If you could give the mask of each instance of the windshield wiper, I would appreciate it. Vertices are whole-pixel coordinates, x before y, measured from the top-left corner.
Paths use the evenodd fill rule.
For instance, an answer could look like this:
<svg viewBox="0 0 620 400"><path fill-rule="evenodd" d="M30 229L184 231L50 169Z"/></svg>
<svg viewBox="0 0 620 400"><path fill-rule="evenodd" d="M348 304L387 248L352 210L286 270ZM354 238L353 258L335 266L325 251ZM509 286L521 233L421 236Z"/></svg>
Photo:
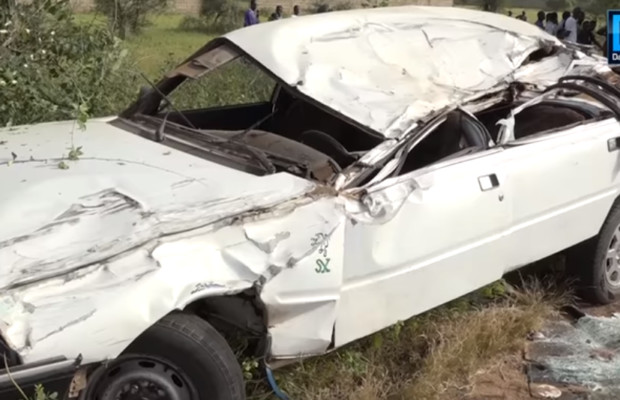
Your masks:
<svg viewBox="0 0 620 400"><path fill-rule="evenodd" d="M165 132L165 128L170 111L167 111L165 115L162 122L158 127L155 133L155 140L160 143L164 141L166 136Z"/></svg>
<svg viewBox="0 0 620 400"><path fill-rule="evenodd" d="M253 124L251 126L239 133L234 135L229 139L233 140L237 140L241 141L241 139L243 139L247 133L259 126L264 122L270 118L275 114L277 110L274 107L273 111L268 114L264 117L260 119Z"/></svg>
<svg viewBox="0 0 620 400"><path fill-rule="evenodd" d="M276 169L273 164L263 152L236 140L231 140L229 144L236 144L236 146L244 150L244 152L259 162L264 169L269 173L275 173ZM145 80L167 103L167 105L180 115L193 131L202 135L199 129L197 129L185 115L175 107L171 100L163 93L142 73L140 73ZM170 111L168 110L163 119L161 124L158 127L155 133L155 139L158 143L166 139L165 128ZM243 136L254 127L265 121L274 114L275 110L260 120L240 135L235 136Z"/></svg>
<svg viewBox="0 0 620 400"><path fill-rule="evenodd" d="M166 139L175 142L188 140L206 143L210 145L220 146L236 152L240 152L254 160L268 173L273 173L277 172L274 165L265 154L265 153L242 142L223 138L216 136L206 134L198 129L192 128L173 122L168 122L167 115L165 115L163 120L158 126L155 132L155 141L160 142ZM137 118L151 122L160 121L157 117L139 114ZM169 123L173 125L173 130L167 134L164 131L164 127Z"/></svg>
<svg viewBox="0 0 620 400"><path fill-rule="evenodd" d="M167 106L170 106L175 112L179 114L190 127L194 129L197 129L185 115L181 111L177 109L167 95L160 91L155 84L150 81L141 71L140 73L143 78L167 103ZM169 110L165 117L166 119L170 111ZM165 120L163 124L165 126Z"/></svg>

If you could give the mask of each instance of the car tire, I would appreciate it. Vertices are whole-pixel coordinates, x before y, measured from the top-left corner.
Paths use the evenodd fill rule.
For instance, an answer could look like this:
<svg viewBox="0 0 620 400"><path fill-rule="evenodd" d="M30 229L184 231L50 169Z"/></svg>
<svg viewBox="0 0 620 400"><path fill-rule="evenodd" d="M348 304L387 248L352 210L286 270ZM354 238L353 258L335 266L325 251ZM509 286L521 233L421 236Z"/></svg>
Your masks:
<svg viewBox="0 0 620 400"><path fill-rule="evenodd" d="M620 298L620 203L616 203L612 207L598 235L569 251L567 261L569 271L573 272L579 281L578 293L583 299L596 304L609 304Z"/></svg>
<svg viewBox="0 0 620 400"><path fill-rule="evenodd" d="M182 313L172 313L162 319L137 338L121 356L104 367L100 368L90 377L84 400L110 400L118 398L146 398L156 391L152 398L160 398L174 400L245 400L243 376L238 362L226 341L209 323L194 315ZM134 397L126 397L131 389Z"/></svg>

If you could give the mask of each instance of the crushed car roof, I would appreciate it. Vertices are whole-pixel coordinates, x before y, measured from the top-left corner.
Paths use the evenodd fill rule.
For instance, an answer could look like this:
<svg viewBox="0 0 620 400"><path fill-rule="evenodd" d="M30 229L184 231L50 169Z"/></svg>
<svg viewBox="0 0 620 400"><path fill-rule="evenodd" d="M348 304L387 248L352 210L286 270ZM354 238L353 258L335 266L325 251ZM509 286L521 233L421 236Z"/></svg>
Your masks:
<svg viewBox="0 0 620 400"><path fill-rule="evenodd" d="M304 94L349 118L389 138L398 137L414 126L415 122L433 111L474 98L503 82L520 66L531 52L541 47L541 41L561 45L559 41L534 25L498 14L451 7L403 6L326 13L260 24L234 31L224 36L289 85L295 86Z"/></svg>

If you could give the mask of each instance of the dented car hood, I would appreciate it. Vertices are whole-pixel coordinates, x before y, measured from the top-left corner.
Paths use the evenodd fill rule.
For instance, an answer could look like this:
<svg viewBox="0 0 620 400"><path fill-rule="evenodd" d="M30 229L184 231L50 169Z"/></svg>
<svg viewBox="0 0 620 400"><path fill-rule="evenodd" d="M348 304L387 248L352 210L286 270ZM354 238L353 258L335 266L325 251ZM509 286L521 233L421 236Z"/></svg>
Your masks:
<svg viewBox="0 0 620 400"><path fill-rule="evenodd" d="M0 181L5 189L0 192L0 292L19 286L68 273L82 267L105 260L156 238L205 226L230 216L275 205L313 189L313 183L285 174L258 177L204 160L133 135L107 124L105 120L90 121L85 132L76 129L73 122L51 123L27 127L0 129ZM74 161L67 159L70 149L79 147L82 154Z"/></svg>
<svg viewBox="0 0 620 400"><path fill-rule="evenodd" d="M399 137L413 126L416 121L434 111L460 104L484 94L493 88L516 80L513 74L524 62L529 54L545 45L563 46L558 40L532 24L498 14L451 7L404 6L326 13L260 24L234 31L224 36L285 82L306 95L339 113L389 138ZM553 57L546 65L547 71L561 69L555 79L564 72L571 62Z"/></svg>

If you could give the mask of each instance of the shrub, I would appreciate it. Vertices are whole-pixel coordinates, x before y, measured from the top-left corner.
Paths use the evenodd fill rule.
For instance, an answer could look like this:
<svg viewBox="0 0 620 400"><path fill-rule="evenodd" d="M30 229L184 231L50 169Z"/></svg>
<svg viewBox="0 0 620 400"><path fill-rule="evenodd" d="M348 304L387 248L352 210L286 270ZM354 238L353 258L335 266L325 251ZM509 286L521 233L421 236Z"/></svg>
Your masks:
<svg viewBox="0 0 620 400"><path fill-rule="evenodd" d="M332 6L331 11L349 10L355 8L354 4L352 2L348 1L339 1L341 2L337 2Z"/></svg>
<svg viewBox="0 0 620 400"><path fill-rule="evenodd" d="M482 5L482 9L485 11L496 12L502 8L504 3L505 3L505 0L483 0Z"/></svg>
<svg viewBox="0 0 620 400"><path fill-rule="evenodd" d="M385 7L389 6L389 0L366 0L361 3L363 8L370 8Z"/></svg>
<svg viewBox="0 0 620 400"><path fill-rule="evenodd" d="M179 25L179 29L183 31L195 31L199 32L210 33L213 29L212 25L205 17L189 15L184 17L181 21Z"/></svg>
<svg viewBox="0 0 620 400"><path fill-rule="evenodd" d="M566 0L547 0L545 4L547 9L552 10L566 10L571 8L569 2Z"/></svg>
<svg viewBox="0 0 620 400"><path fill-rule="evenodd" d="M129 34L134 33L138 33L141 28L147 24L147 15L162 12L168 7L168 0L95 0L96 9L107 16L111 28L120 38L124 39Z"/></svg>
<svg viewBox="0 0 620 400"><path fill-rule="evenodd" d="M181 22L179 27L181 30L198 31L208 33L223 33L241 27L243 22L243 13L246 3L239 0L202 0L201 7L200 16L187 16Z"/></svg>
<svg viewBox="0 0 620 400"><path fill-rule="evenodd" d="M317 0L311 5L309 9L310 13L321 13L335 11L352 9L354 6L352 2L346 1L342 1L336 2L332 4L332 3L326 0Z"/></svg>
<svg viewBox="0 0 620 400"><path fill-rule="evenodd" d="M0 126L77 118L87 115L100 116L115 113L134 96L135 78L129 73L126 52L108 30L100 27L91 27L77 24L73 19L68 0L33 0L29 3L13 2L0 9L0 91Z"/></svg>

